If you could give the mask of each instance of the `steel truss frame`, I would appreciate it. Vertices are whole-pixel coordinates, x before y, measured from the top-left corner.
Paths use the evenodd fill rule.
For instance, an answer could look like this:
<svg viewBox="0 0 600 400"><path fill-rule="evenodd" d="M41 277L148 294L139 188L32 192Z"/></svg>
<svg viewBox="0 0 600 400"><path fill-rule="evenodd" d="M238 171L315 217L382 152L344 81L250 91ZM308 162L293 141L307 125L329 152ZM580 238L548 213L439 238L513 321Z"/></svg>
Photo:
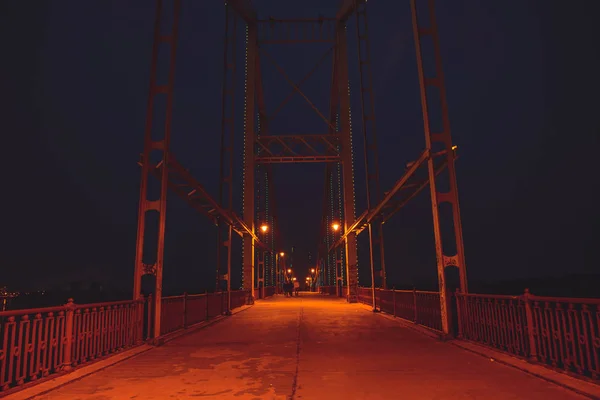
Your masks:
<svg viewBox="0 0 600 400"><path fill-rule="evenodd" d="M424 128L425 148L417 160L408 164L404 174L375 207L366 209L340 238L328 250L333 251L341 245L346 236L353 234L357 235L371 226L372 221L379 219L384 224L413 198L428 185L430 190L440 298L440 304L443 334L449 335L451 323L449 308L450 293L446 284L446 268L455 266L458 270L460 281L460 292L468 293L467 280L455 165L457 148L452 142L441 55L440 44L433 0L410 0L414 41L415 45ZM452 207L452 215L456 253L450 256L443 254L439 212L439 206L443 203L450 203ZM428 92L429 88L437 89L439 95L437 99L441 107L441 132L432 132L433 119L431 114L430 101L435 101ZM433 43L432 53L435 64L435 77L426 76L423 57L425 47L422 39L429 36ZM448 192L439 192L436 179L444 169L448 171L447 178ZM428 11L422 14L418 10L417 5L423 5ZM444 149L434 152L433 144L439 144ZM426 178L419 176L418 171L427 170ZM373 284L373 308L375 306Z"/></svg>
<svg viewBox="0 0 600 400"><path fill-rule="evenodd" d="M359 91L361 103L361 111L362 133L364 148L363 160L365 169L367 204L368 210L381 199L377 145L376 123L372 79L366 4L364 0L344 0L336 15L337 24L339 28L334 69L333 73L330 109L330 120L337 123L331 127L334 133L339 130L349 132L349 141L341 145L350 148L350 155L340 160L342 166L353 164L352 137L349 113L349 84L347 68L340 65L347 62L346 27L347 22L353 15L356 19L356 32L359 73ZM326 174L324 208L327 203L327 210L322 222L320 248L320 264L323 265L322 280L327 286L335 284L337 294L341 295L344 282L348 301L355 301L358 284L358 275L355 232L349 228L355 224L354 193L354 180L351 174L342 174L343 182L335 166L328 166ZM369 223L369 262L371 273L371 280L374 284L380 278L381 287L385 287L385 270L382 221L374 221L374 230ZM343 235L339 232L332 232L330 226L333 221L343 222ZM340 251L334 243L345 244L345 251Z"/></svg>
<svg viewBox="0 0 600 400"><path fill-rule="evenodd" d="M248 0L226 2L226 8L231 8L245 23L246 34L244 134L243 220L252 231L257 223L268 220L267 209L263 210L264 193L268 186L263 186L262 176L270 165L281 163L306 163L322 162L327 163L327 175L337 184L336 198L329 199L329 204L334 205L330 219L336 218L347 227L354 223L354 200L352 134L351 128L346 33L346 16L348 7L362 6L363 2L345 2L335 18L298 19L259 19ZM269 123L294 94L301 96L325 122L329 132L304 135L287 135L275 134L269 130ZM270 44L320 43L332 43L332 47L323 54L311 71L300 82L293 82L263 45ZM318 67L333 52L333 72L329 116L324 115L311 101L301 89L302 84ZM341 291L343 280L348 301L357 301L358 276L356 250L356 238L351 234L345 238L345 250L335 257L336 279ZM270 62L293 89L270 116L265 108L260 61L264 59ZM243 287L254 294L254 284L263 282L265 275L263 258L256 254L254 239L248 235L243 237ZM378 191L378 173L376 160L367 165L368 184L373 193ZM375 149L374 128L365 128L364 136L371 150ZM372 113L373 106L363 98L364 114ZM370 79L361 82L361 93L370 90ZM223 182L226 191L231 192L231 180L228 174ZM233 146L232 139L223 146L222 154L227 154ZM366 44L366 37L361 33L360 39ZM358 61L364 64L369 58ZM229 66L233 63L226 60L225 64ZM254 268L259 264L259 272ZM367 68L361 64L361 70Z"/></svg>
<svg viewBox="0 0 600 400"><path fill-rule="evenodd" d="M160 334L162 293L162 280L164 265L164 251L166 220L167 190L170 189L217 225L224 224L228 227L230 244L232 230L243 237L250 237L256 246L266 251L271 251L269 247L259 240L252 227L248 225L232 211L231 206L225 208L221 206L222 202L214 200L188 170L176 161L170 149L174 79L181 0L173 0L173 18L170 31L166 33L161 32L164 7L163 0L157 0L150 74L150 84L145 127L143 152L139 163L142 169L138 213L138 221L134 275L133 298L138 299L141 295L142 275L155 275L155 286L153 310L153 330L152 337L156 340ZM146 217L150 211L159 212L156 253L153 260L145 263L144 254L146 239ZM165 117L164 129L160 139L153 138L154 101L158 95L166 95ZM166 85L159 85L157 77L158 49L161 44L169 47L169 65ZM148 187L150 175L158 178L160 185L160 193L157 199L150 199ZM239 12L247 16L246 11L240 8ZM155 153L159 161L152 161ZM230 310L230 297L227 304ZM235 4L241 3L234 0ZM230 286L228 281L228 292Z"/></svg>

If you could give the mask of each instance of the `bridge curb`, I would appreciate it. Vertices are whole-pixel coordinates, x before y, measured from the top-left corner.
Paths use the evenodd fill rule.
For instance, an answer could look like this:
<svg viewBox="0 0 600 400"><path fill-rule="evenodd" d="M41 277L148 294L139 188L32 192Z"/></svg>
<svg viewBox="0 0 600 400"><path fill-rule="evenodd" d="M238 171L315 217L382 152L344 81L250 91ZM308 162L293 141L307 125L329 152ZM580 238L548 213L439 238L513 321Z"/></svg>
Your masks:
<svg viewBox="0 0 600 400"><path fill-rule="evenodd" d="M566 374L552 369L540 364L531 363L525 360L496 350L483 345L455 339L447 342L462 349L487 358L492 362L496 362L514 368L572 391L591 399L600 400L600 386L591 382L585 380L570 376Z"/></svg>
<svg viewBox="0 0 600 400"><path fill-rule="evenodd" d="M143 344L133 348L117 353L99 361L74 369L67 373L60 374L55 377L9 394L2 398L8 400L29 400L52 391L58 388L73 382L125 360L146 352L155 347L147 344Z"/></svg>
<svg viewBox="0 0 600 400"><path fill-rule="evenodd" d="M428 328L417 324L399 317L395 317L382 311L374 313L371 305L366 305L362 303L359 303L364 310L368 311L372 314L377 315L382 317L396 322L408 328L417 332L438 340L443 340L441 333Z"/></svg>
<svg viewBox="0 0 600 400"><path fill-rule="evenodd" d="M547 381L584 396L596 400L600 400L600 386L594 383L556 371L542 365L534 364L527 361L479 344L455 339L442 340L449 344L499 363L522 371L526 373ZM381 312L375 314L391 320L395 321L405 327L439 340L443 339L441 334L406 320ZM361 308L372 313L372 306L366 305L361 303Z"/></svg>

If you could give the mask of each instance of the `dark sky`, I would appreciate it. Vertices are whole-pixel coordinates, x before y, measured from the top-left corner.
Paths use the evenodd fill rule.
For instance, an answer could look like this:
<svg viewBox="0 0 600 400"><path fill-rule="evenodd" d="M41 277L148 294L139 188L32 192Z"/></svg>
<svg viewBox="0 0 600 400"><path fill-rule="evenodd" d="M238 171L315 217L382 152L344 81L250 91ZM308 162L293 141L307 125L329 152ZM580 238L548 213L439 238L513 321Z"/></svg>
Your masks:
<svg viewBox="0 0 600 400"><path fill-rule="evenodd" d="M141 150L147 97L154 13L152 0L38 1L5 0L0 3L0 76L2 144L2 230L0 283L19 288L80 279L94 279L129 288L133 270L140 171L137 163ZM598 201L599 82L598 31L592 1L577 0L567 7L563 1L539 0L488 1L470 0L438 0L438 16L454 142L459 146L458 178L469 279L480 280L597 272L597 244L600 215ZM175 96L172 149L175 154L216 197L218 185L218 155L224 11L222 0L183 1ZM408 1L370 0L369 15L382 186L388 189L401 174L405 163L416 158L424 146ZM209 222L172 195L168 201L165 288L174 291L213 285L215 231ZM323 165L279 165L275 170L283 247L296 246L299 266L308 251L316 252L322 199ZM407 283L436 275L429 201L426 193L386 225L386 261L392 281ZM303 17L333 15L338 1L254 1L260 16ZM297 95L273 123L279 133L312 133L326 128ZM268 49L294 81L300 79L326 49L321 46L272 47ZM264 64L267 107L271 110L291 89L271 66ZM331 68L329 62L304 86L307 94L325 111ZM358 125L357 89L353 92L354 122Z"/></svg>

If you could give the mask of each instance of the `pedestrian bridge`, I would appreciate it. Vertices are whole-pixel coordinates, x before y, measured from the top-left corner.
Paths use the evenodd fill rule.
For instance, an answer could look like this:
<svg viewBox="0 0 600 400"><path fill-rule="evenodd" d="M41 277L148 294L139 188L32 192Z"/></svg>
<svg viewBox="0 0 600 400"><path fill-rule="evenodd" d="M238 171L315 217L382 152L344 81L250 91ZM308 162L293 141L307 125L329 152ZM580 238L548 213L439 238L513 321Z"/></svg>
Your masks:
<svg viewBox="0 0 600 400"><path fill-rule="evenodd" d="M580 399L587 398L571 389L592 395L596 384L576 379L472 343L452 340L440 340L434 331L385 313L374 313L369 306L358 303L351 304L335 296L303 292L298 297L275 296L236 308L231 316L221 316L167 337L161 346L139 345L96 362L9 395L9 399L76 399L87 400L124 399L187 399L198 398L221 399L515 399L541 400Z"/></svg>

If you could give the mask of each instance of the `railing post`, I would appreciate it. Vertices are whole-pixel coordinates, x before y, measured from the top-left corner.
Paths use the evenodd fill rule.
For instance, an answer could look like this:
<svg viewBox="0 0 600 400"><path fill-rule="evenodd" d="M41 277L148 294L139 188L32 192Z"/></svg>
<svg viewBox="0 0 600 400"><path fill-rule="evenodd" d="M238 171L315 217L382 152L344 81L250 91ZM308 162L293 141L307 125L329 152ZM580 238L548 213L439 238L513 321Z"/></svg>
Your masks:
<svg viewBox="0 0 600 400"><path fill-rule="evenodd" d="M224 298L225 298L223 294L224 292L221 291L220 294L220 300L221 310L220 315L223 315L224 313Z"/></svg>
<svg viewBox="0 0 600 400"><path fill-rule="evenodd" d="M65 305L66 309L65 324L65 338L63 350L63 360L62 371L69 371L72 369L73 361L72 350L73 346L74 318L74 312L76 307L72 298L69 298L67 304Z"/></svg>
<svg viewBox="0 0 600 400"><path fill-rule="evenodd" d="M393 316L396 317L396 297L395 284L392 289L393 295Z"/></svg>
<svg viewBox="0 0 600 400"><path fill-rule="evenodd" d="M151 292L147 297L147 324L146 341L150 341L152 337L152 326L153 328L152 321L152 313L153 297Z"/></svg>
<svg viewBox="0 0 600 400"><path fill-rule="evenodd" d="M414 320L415 324L417 321L418 316L417 305L417 299L416 288L413 288L413 302Z"/></svg>
<svg viewBox="0 0 600 400"><path fill-rule="evenodd" d="M143 341L143 335L144 313L144 300L143 296L138 298L137 306L136 321L137 328L136 343L140 345Z"/></svg>
<svg viewBox="0 0 600 400"><path fill-rule="evenodd" d="M457 320L457 337L458 339L462 339L463 335L462 328L463 326L461 308L462 305L460 289L456 288L455 296L456 300ZM466 299L465 297L465 301L466 303Z"/></svg>
<svg viewBox="0 0 600 400"><path fill-rule="evenodd" d="M184 292L183 295L183 302L182 306L183 310L182 321L183 325L183 329L186 329L187 327L187 292Z"/></svg>
<svg viewBox="0 0 600 400"><path fill-rule="evenodd" d="M533 361L537 361L537 350L535 338L535 331L533 313L531 301L531 296L529 289L525 289L524 293L523 298L525 304L525 308L527 325L527 332L529 344L529 359Z"/></svg>
<svg viewBox="0 0 600 400"><path fill-rule="evenodd" d="M207 290L206 293L206 320L209 320L209 294Z"/></svg>

